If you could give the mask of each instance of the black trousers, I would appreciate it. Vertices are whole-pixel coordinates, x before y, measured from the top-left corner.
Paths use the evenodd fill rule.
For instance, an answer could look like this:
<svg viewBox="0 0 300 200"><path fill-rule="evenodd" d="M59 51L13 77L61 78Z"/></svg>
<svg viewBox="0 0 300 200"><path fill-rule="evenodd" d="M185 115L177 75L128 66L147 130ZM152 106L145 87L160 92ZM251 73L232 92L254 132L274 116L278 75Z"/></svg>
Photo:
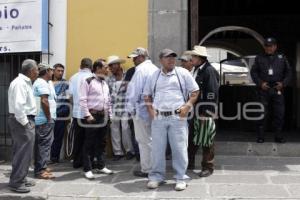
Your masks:
<svg viewBox="0 0 300 200"><path fill-rule="evenodd" d="M65 133L67 122L66 120L57 120L55 121L54 132L54 139L51 148L50 160L55 161L59 161L60 157L61 148L63 143Z"/></svg>
<svg viewBox="0 0 300 200"><path fill-rule="evenodd" d="M100 115L93 115L93 117L97 120L91 124L90 124L85 121L85 138L83 146L83 152L82 156L83 160L83 167L85 172L89 171L93 168L103 169L105 167L105 163L103 155L105 151L106 137L106 136L108 132L108 123L103 121L104 116ZM96 159L96 163L93 164L94 156ZM104 126L103 123L104 123L106 124ZM101 123L102 125L100 126Z"/></svg>
<svg viewBox="0 0 300 200"><path fill-rule="evenodd" d="M74 139L73 156L73 166L74 168L78 168L82 166L82 151L85 138L85 129L79 124L84 123L84 121L83 119L73 118L74 128L75 132L74 133Z"/></svg>
<svg viewBox="0 0 300 200"><path fill-rule="evenodd" d="M266 91L259 90L259 96L260 100L264 107L265 112L264 113L264 117L261 121L260 119L257 124L258 128L257 132L258 136L259 137L263 138L264 136L264 129L266 122L266 116L270 113L272 113L271 119L272 129L275 133L275 137L283 137L282 132L282 128L284 124L285 105L284 96L282 93L277 93L279 92L275 89L272 88Z"/></svg>

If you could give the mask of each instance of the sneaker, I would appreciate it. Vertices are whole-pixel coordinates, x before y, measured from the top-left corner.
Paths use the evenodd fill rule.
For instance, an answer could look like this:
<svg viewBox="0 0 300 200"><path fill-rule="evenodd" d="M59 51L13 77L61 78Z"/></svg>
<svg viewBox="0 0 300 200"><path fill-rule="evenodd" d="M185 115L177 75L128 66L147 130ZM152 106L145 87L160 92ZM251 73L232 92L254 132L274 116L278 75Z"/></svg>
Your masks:
<svg viewBox="0 0 300 200"><path fill-rule="evenodd" d="M159 187L162 183L163 182L153 181L150 180L147 184L147 188L150 189L155 189Z"/></svg>
<svg viewBox="0 0 300 200"><path fill-rule="evenodd" d="M177 181L175 188L176 191L181 191L186 189L187 187L187 186L186 182L182 181L178 182Z"/></svg>
<svg viewBox="0 0 300 200"><path fill-rule="evenodd" d="M36 182L32 180L26 180L24 184L25 184L25 187L32 187L36 185Z"/></svg>
<svg viewBox="0 0 300 200"><path fill-rule="evenodd" d="M96 173L101 174L99 173L106 174L111 174L115 173L111 170L105 167L101 169L96 169L96 171L95 169Z"/></svg>
<svg viewBox="0 0 300 200"><path fill-rule="evenodd" d="M13 187L9 186L9 189L14 192L19 193L29 193L30 191L30 189L24 186L17 187Z"/></svg>
<svg viewBox="0 0 300 200"><path fill-rule="evenodd" d="M87 171L89 172L85 172L85 174L84 174L87 179L94 179L95 178L92 172L93 171Z"/></svg>

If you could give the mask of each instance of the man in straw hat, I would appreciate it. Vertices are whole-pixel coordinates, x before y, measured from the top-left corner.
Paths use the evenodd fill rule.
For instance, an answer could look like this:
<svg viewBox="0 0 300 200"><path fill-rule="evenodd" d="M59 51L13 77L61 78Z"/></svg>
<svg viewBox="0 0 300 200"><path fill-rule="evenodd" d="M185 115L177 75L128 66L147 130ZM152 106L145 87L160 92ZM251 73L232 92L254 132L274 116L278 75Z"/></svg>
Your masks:
<svg viewBox="0 0 300 200"><path fill-rule="evenodd" d="M162 66L161 70L157 70L148 80L144 90L145 100L147 104L148 111L152 119L151 129L152 141L152 168L149 174L149 181L147 185L149 189L156 189L160 184L164 183L166 167L165 154L168 141L170 145L172 154L172 165L176 174L174 177L176 180L175 190L180 191L186 189L187 185L185 181L189 178L186 173L188 163L187 150L188 141L187 124L187 116L197 99L199 87L188 71L183 68L175 66L177 54L173 51L169 49L164 49L159 53L160 62Z"/></svg>
<svg viewBox="0 0 300 200"><path fill-rule="evenodd" d="M124 153L125 153L127 160L134 158L134 151L131 138L132 134L127 117L125 110L125 106L126 92L127 85L123 84L124 79L124 75L123 70L121 66L122 63L125 63L125 60L120 58L117 56L110 56L107 63L112 74L111 75L108 80L108 84L110 89L112 108L111 133L111 138L114 156L113 161L117 161L124 157ZM122 147L124 147L124 152Z"/></svg>
<svg viewBox="0 0 300 200"><path fill-rule="evenodd" d="M207 59L208 56L206 47L202 46L195 46L193 50L191 51L192 55L192 60L194 67L192 71L193 76L198 84L200 89L200 94L195 107L195 114L194 119L190 125L189 144L189 162L188 169L195 169L195 155L199 147L201 147L203 152L202 161L202 170L199 175L201 177L205 177L209 176L213 173L214 169L214 137L216 133L216 129L214 120L217 110L217 105L219 85L218 82L219 81L217 72L210 64Z"/></svg>
<svg viewBox="0 0 300 200"><path fill-rule="evenodd" d="M152 166L151 161L152 161L151 156L151 119L144 101L143 97L143 93L147 79L158 69L151 61L149 58L147 50L145 48L139 47L134 50L128 57L132 58L136 66L136 70L131 80L128 85L126 97L128 100L126 107L128 111L133 117L135 133L136 140L138 143L140 154L140 158L141 170L134 171L134 175L140 177L148 177L148 173L150 172Z"/></svg>

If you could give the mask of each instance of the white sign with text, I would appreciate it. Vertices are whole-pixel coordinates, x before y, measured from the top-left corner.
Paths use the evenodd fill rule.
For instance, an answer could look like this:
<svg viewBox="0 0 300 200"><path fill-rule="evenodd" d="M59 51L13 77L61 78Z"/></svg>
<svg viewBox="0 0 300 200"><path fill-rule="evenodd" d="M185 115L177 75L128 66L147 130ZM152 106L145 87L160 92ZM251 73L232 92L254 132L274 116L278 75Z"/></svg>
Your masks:
<svg viewBox="0 0 300 200"><path fill-rule="evenodd" d="M42 47L42 0L24 0L20 1L12 0L0 0L0 53L26 52L41 51Z"/></svg>

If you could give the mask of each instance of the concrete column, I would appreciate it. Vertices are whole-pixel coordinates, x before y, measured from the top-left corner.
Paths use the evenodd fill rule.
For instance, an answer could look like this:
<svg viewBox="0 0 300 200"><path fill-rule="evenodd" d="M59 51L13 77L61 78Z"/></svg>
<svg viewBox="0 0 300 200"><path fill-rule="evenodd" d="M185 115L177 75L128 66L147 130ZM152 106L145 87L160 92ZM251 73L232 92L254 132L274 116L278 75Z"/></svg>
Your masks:
<svg viewBox="0 0 300 200"><path fill-rule="evenodd" d="M297 96L297 127L300 128L300 102L299 104L300 100L300 43L297 44L296 57L296 61L297 59L296 66L296 74L297 90L297 94L296 92Z"/></svg>
<svg viewBox="0 0 300 200"><path fill-rule="evenodd" d="M48 64L53 65L57 63L60 63L64 65L66 64L66 47L67 27L67 0L52 0L48 2L50 2L49 15L49 21L52 25L54 25L49 27L49 36L50 40L49 44L50 50L50 59L49 57L50 63ZM48 55L43 55L42 57L42 61L44 62L48 62Z"/></svg>
<svg viewBox="0 0 300 200"><path fill-rule="evenodd" d="M187 27L188 21L188 5L187 0L149 0L149 34L148 45L149 51L151 58L156 65L159 65L158 56L160 51L165 48L169 48L180 54L187 49L187 37L188 31Z"/></svg>

